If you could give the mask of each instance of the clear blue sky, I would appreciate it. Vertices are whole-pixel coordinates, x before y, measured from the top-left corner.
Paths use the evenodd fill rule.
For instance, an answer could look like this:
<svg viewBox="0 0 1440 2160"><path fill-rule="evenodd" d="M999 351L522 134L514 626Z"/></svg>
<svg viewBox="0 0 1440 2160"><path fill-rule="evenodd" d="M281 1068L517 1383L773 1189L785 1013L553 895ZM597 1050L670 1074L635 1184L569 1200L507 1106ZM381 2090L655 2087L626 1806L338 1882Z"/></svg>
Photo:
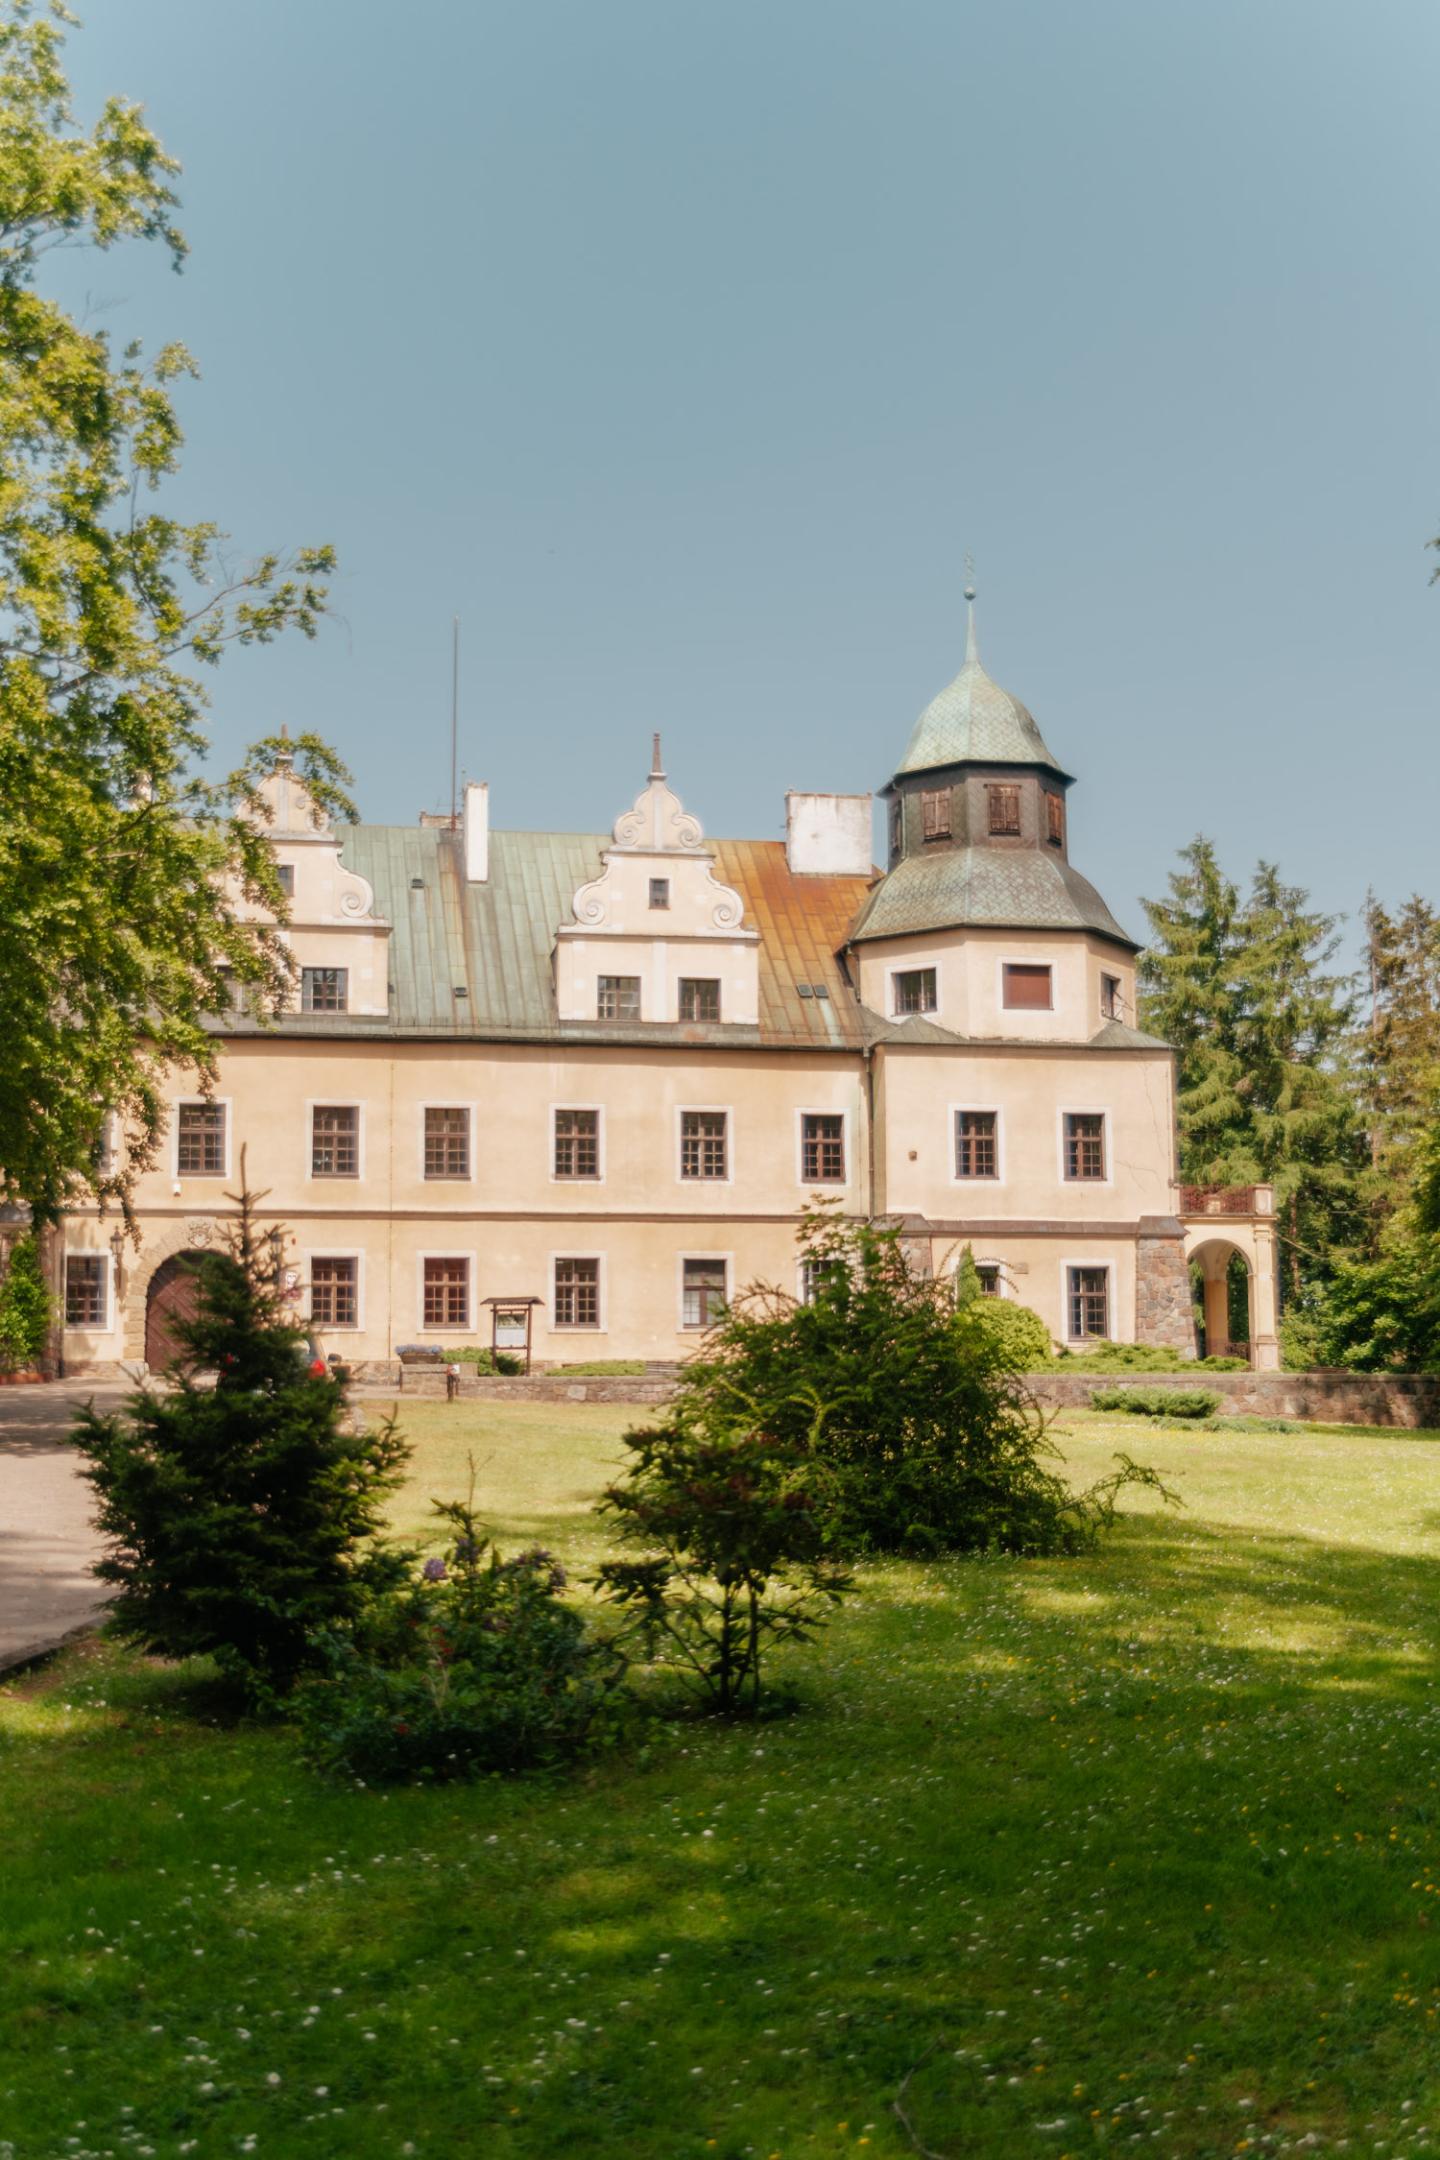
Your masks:
<svg viewBox="0 0 1440 2160"><path fill-rule="evenodd" d="M498 825L604 828L640 784L657 726L674 784L714 834L777 835L784 789L878 787L898 761L916 712L960 664L964 550L976 554L982 655L1074 773L1072 848L1132 930L1184 840L1204 829L1239 872L1263 853L1335 911L1420 888L1435 898L1439 604L1423 543L1440 526L1434 156L1440 17L1428 0L1190 0L988 0L423 0L403 10L376 0L92 0L69 56L83 115L110 89L136 98L179 158L191 262L179 280L142 249L65 263L116 334L189 341L205 377L183 400L190 444L176 508L220 519L242 548L328 538L341 552L336 621L318 640L227 665L216 680L216 758L283 721L324 731L351 763L364 816L402 822L447 798L450 616L463 617L463 767L489 781Z"/></svg>

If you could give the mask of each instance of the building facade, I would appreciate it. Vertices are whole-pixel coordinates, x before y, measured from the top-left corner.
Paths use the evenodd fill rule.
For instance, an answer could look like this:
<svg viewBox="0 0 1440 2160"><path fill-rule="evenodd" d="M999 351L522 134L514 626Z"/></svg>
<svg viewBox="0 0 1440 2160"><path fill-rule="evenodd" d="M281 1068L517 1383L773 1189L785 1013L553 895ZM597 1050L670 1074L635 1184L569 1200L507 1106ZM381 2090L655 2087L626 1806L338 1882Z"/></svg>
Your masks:
<svg viewBox="0 0 1440 2160"><path fill-rule="evenodd" d="M190 1255L219 1242L244 1161L289 1294L325 1352L389 1371L401 1344L489 1345L495 1300L529 1300L538 1362L683 1358L727 1296L757 1280L805 1295L794 1234L800 1209L823 1197L853 1217L896 1221L916 1262L940 1273L971 1248L987 1288L1033 1307L1060 1345L1112 1338L1194 1348L1188 1259L1199 1253L1214 1330L1225 1327L1224 1268L1237 1250L1250 1267L1252 1356L1274 1363L1274 1255L1264 1195L1183 1195L1176 1183L1172 1053L1136 1026L1135 946L1069 858L1068 775L1027 711L979 666L972 619L965 665L923 714L887 789L888 866L872 866L870 797L790 794L784 841L710 841L671 787L659 759L609 835L491 831L487 788L468 785L461 819L330 828L286 771L270 783L271 838L289 899L295 1006L269 1025L239 1009L218 1019L220 1077L212 1097L175 1085L165 1160L138 1182L138 1249L92 1209L66 1220L56 1258L67 1371L164 1364Z"/></svg>

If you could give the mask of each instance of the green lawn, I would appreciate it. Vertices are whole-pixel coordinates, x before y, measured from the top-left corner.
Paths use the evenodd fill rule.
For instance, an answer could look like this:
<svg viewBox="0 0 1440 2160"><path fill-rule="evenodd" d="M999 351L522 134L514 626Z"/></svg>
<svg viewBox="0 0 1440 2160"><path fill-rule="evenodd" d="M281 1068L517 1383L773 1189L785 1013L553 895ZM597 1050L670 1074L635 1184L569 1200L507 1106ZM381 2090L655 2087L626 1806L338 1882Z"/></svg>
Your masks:
<svg viewBox="0 0 1440 2160"><path fill-rule="evenodd" d="M1440 1452L1434 1436L1193 1434L1077 1419L1064 1444L1080 1477L1124 1447L1159 1466L1188 1502L1179 1516L1142 1507L1096 1555L1077 1561L880 1567L803 1668L804 1714L747 1731L678 1724L571 1781L385 1794L325 1789L301 1767L285 1732L237 1733L206 1723L197 1676L91 1648L0 1690L0 2160L97 2154L464 2155L679 2160L914 2154L891 2105L900 2089L919 2146L945 2160L1146 2150L1165 2156L1330 2152L1440 2155L1440 1705ZM400 1515L417 1523L427 1491L462 1489L473 1447L483 1500L507 1541L541 1537L579 1563L598 1548L586 1502L616 1457L625 1408L412 1405L405 1413L422 1465Z"/></svg>

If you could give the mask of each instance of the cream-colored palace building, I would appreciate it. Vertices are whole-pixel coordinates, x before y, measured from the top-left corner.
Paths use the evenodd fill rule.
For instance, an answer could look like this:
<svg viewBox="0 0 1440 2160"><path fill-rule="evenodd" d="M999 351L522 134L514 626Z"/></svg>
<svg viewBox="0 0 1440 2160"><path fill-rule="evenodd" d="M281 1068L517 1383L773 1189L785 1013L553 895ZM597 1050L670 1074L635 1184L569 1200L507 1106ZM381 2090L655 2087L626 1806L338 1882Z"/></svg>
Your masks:
<svg viewBox="0 0 1440 2160"><path fill-rule="evenodd" d="M487 787L467 785L461 819L331 829L287 773L271 782L272 840L290 901L296 1008L267 1028L239 1012L221 1020L220 1080L211 1101L176 1084L164 1162L138 1186L138 1251L93 1212L72 1215L60 1238L66 1371L165 1360L181 1257L218 1240L245 1147L249 1182L285 1233L284 1278L322 1350L391 1365L400 1344L488 1345L495 1298L532 1298L536 1361L684 1357L722 1299L759 1278L803 1296L795 1243L797 1210L824 1195L853 1216L898 1220L912 1256L939 1272L970 1246L988 1288L1033 1307L1061 1345L1108 1337L1193 1348L1189 1261L1204 1272L1210 1348L1226 1347L1224 1268L1237 1250L1249 1265L1252 1357L1275 1364L1273 1229L1266 1188L1206 1196L1176 1186L1172 1053L1136 1027L1135 946L1069 857L1067 774L1028 713L977 662L972 621L965 665L921 716L888 787L888 869L872 868L870 797L788 794L784 840L708 840L659 762L609 835L491 831Z"/></svg>

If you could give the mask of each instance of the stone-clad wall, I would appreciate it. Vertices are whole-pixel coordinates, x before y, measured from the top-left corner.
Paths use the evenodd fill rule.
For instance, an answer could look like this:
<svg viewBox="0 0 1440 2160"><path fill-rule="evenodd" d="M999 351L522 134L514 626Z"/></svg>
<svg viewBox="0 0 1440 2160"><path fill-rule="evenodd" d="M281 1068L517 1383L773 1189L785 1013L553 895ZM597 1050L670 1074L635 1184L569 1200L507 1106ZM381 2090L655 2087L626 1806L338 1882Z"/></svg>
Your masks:
<svg viewBox="0 0 1440 2160"><path fill-rule="evenodd" d="M1168 1346L1189 1357L1196 1353L1191 1286L1182 1226L1178 1218L1146 1216L1139 1221L1136 1254L1136 1341L1151 1347Z"/></svg>

